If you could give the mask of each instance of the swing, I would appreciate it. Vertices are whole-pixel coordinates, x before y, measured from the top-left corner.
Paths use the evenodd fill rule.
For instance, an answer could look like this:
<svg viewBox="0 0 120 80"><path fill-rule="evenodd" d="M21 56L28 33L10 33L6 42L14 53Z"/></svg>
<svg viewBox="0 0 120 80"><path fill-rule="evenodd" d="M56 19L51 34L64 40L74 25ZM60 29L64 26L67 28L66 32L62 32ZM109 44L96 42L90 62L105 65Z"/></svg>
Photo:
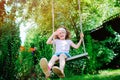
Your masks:
<svg viewBox="0 0 120 80"><path fill-rule="evenodd" d="M76 59L83 58L88 56L88 52L87 54L85 47L84 40L83 38L82 44L83 42L83 47L84 53L74 56L71 57L66 59L66 61L71 61ZM78 0L79 12L80 26L80 30L83 34L82 27L82 19L80 7L80 0ZM54 0L52 0L52 27L54 33ZM53 50L55 48L53 44ZM54 40L54 39L53 38L53 40Z"/></svg>

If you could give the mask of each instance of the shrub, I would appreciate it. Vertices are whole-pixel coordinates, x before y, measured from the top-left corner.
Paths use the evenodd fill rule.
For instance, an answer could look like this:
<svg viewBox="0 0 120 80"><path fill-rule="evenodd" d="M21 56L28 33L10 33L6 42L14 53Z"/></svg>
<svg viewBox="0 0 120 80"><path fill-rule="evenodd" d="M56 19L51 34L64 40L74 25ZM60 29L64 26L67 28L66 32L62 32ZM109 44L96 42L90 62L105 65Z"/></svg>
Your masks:
<svg viewBox="0 0 120 80"><path fill-rule="evenodd" d="M111 50L108 48L98 43L96 43L95 42L94 47L95 52L93 53L97 54L96 57L96 62L97 66L96 64L97 69L99 69L106 64L110 63L111 61L112 59L113 61L114 55L115 57L113 50ZM99 45L99 46L98 47L98 45ZM96 52L98 53L95 53Z"/></svg>
<svg viewBox="0 0 120 80"><path fill-rule="evenodd" d="M20 52L18 57L16 61L16 67L15 67L17 74L16 78L19 79L24 79L30 75L28 74L30 74L33 67L33 59L31 58L33 58L31 53L26 51L22 51L24 52Z"/></svg>
<svg viewBox="0 0 120 80"><path fill-rule="evenodd" d="M0 65L1 63L0 70L0 74L2 79L9 80L7 79L11 80L15 79L16 73L15 66L15 62L17 58L18 52L20 45L19 30L19 29L15 24L14 22L6 22L1 26L0 27L0 52L1 50L0 59Z"/></svg>

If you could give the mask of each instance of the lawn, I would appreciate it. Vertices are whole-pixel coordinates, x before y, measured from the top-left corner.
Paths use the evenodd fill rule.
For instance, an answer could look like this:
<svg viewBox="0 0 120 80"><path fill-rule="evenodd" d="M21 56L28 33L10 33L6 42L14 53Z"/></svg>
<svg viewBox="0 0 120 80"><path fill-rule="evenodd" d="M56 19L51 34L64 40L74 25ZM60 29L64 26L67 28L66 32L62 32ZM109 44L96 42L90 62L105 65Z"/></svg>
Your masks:
<svg viewBox="0 0 120 80"><path fill-rule="evenodd" d="M67 77L63 79L58 79L61 80L120 80L120 69L116 69L118 70L103 70L99 71L99 74L93 75L88 74L86 75L81 75L79 76L80 75L76 76L72 76L68 78L69 77Z"/></svg>

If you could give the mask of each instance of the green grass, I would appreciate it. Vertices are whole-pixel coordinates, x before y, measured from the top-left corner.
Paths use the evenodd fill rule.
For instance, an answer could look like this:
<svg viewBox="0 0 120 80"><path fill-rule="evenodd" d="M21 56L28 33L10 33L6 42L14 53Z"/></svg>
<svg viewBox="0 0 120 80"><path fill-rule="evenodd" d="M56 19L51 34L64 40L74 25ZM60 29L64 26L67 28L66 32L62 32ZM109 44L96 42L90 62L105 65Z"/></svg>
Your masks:
<svg viewBox="0 0 120 80"><path fill-rule="evenodd" d="M88 74L86 75L72 76L68 78L69 77L67 77L63 79L57 79L60 80L120 80L120 69L116 69L118 70L105 70L99 71L99 74L93 75Z"/></svg>

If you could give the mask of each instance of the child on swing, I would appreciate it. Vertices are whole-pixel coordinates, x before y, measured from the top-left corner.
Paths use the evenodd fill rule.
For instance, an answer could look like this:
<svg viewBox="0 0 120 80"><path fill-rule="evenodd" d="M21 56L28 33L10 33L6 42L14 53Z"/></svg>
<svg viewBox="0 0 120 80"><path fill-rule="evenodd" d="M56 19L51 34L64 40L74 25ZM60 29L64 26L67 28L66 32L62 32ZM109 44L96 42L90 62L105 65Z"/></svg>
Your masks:
<svg viewBox="0 0 120 80"><path fill-rule="evenodd" d="M76 49L80 47L78 46L80 46L84 36L82 32L80 35L80 39L78 43L76 44L73 43L69 38L70 38L70 34L68 30L63 26L59 28L48 38L48 39L46 43L49 44L54 44L56 48L55 53L52 57L48 63L46 58L42 58L40 61L40 66L42 70L46 77L46 78L50 77L50 72L51 68L52 70L56 75L57 73L57 76L61 78L65 77L64 71L65 63L67 58L71 57L69 53L70 47L71 45L73 48L77 48ZM55 66L54 65L56 61L57 61L59 60L60 67L59 65L59 67ZM53 39L54 38L56 39Z"/></svg>

